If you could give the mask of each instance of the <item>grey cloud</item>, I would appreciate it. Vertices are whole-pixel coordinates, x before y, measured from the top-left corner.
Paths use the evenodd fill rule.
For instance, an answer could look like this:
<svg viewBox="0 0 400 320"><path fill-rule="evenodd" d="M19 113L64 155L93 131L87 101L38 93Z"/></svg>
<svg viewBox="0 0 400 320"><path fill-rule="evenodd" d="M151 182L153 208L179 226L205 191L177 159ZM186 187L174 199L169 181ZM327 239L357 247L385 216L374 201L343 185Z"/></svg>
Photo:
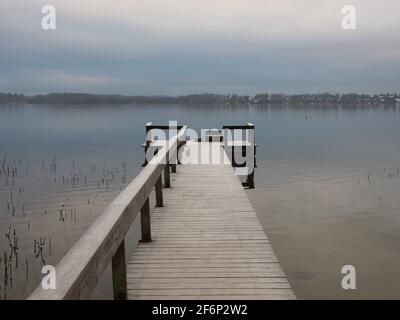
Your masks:
<svg viewBox="0 0 400 320"><path fill-rule="evenodd" d="M183 94L189 92L232 92L252 94L263 91L297 92L312 91L348 92L353 91L397 91L400 86L400 44L397 40L400 26L397 15L400 3L392 0L352 0L358 11L358 30L346 32L340 28L340 8L346 1L290 0L201 0L174 0L98 1L54 0L57 11L57 31L47 32L40 29L40 8L44 1L1 0L0 12L12 12L0 20L0 91L17 91L27 93L43 93L55 91L77 91L134 94Z"/></svg>

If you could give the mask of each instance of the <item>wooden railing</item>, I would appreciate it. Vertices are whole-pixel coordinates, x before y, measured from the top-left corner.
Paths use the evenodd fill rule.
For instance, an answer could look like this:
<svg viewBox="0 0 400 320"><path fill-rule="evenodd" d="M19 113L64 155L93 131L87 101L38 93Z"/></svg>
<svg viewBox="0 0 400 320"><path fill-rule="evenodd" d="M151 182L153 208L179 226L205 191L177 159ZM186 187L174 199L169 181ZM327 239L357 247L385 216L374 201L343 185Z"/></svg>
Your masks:
<svg viewBox="0 0 400 320"><path fill-rule="evenodd" d="M180 125L176 125L175 127L172 127L168 125L155 125L151 122L147 122L145 125L145 142L143 146L145 148L144 149L146 155L148 150L150 146L150 145L153 141L152 131L155 132L152 130L161 130L165 132L167 131L167 132L171 129L177 130L181 130L184 126ZM176 165L172 163L172 172L176 172ZM147 158L145 158L145 160L142 166L146 166L147 164Z"/></svg>
<svg viewBox="0 0 400 320"><path fill-rule="evenodd" d="M142 237L142 241L147 242L151 241L149 195L155 186L156 206L163 206L162 189L162 173L164 172L165 187L169 187L170 183L169 179L170 167L169 160L177 156L178 145L186 141L186 127L182 127L177 135L168 140L167 144L149 161L147 165L139 174L117 197L101 214L56 266L56 289L44 289L39 285L28 299L35 300L84 299L89 297L107 266L111 261L112 267L113 287L114 299L127 299L125 247L125 238L130 226L140 211Z"/></svg>
<svg viewBox="0 0 400 320"><path fill-rule="evenodd" d="M250 123L246 123L246 125L223 125L223 132L224 130L223 137L224 145L226 148L230 148L232 166L236 168L240 167L249 165L246 163L237 164L235 160L234 150L240 148L242 149L242 155L244 156L248 152L252 152L252 156L254 168L258 167L257 166L256 161L256 152L257 146L255 143L255 128L254 124ZM232 135L234 131L239 131L246 132L246 139L243 141L233 141L230 145L228 134L230 130ZM254 170L252 170L250 174L247 175L246 181L242 183L243 186L251 188L254 188Z"/></svg>

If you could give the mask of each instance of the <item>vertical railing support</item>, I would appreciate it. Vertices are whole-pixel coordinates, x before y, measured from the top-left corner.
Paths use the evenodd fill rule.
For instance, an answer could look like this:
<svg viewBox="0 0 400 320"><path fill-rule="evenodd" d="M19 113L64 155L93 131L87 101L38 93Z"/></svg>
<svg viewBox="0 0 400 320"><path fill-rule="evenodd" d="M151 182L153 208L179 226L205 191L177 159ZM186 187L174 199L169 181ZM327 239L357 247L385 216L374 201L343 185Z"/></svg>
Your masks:
<svg viewBox="0 0 400 320"><path fill-rule="evenodd" d="M156 207L163 207L163 199L162 182L162 176L161 173L155 185L156 203Z"/></svg>
<svg viewBox="0 0 400 320"><path fill-rule="evenodd" d="M169 156L169 152L167 152L166 157L166 164L164 168L164 184L165 188L170 188L170 171Z"/></svg>
<svg viewBox="0 0 400 320"><path fill-rule="evenodd" d="M164 168L164 187L166 188L170 188L170 165L168 164L166 164Z"/></svg>
<svg viewBox="0 0 400 320"><path fill-rule="evenodd" d="M245 148L245 153L249 152L253 154L245 155L248 160L251 156L251 160L252 162L250 165L252 169L250 173L247 177L247 183L249 188L252 189L254 188L254 173L256 165L256 156L255 135L255 128L254 124L250 123L247 123L248 129L246 130L247 132L247 140L250 144L250 148ZM249 166L248 162L246 165Z"/></svg>
<svg viewBox="0 0 400 320"><path fill-rule="evenodd" d="M145 159L143 164L142 165L142 166L146 166L148 162L147 161L147 152L149 148L152 141L151 130L152 124L153 123L149 122L145 124L146 139L145 140L145 146L144 150L145 154Z"/></svg>
<svg viewBox="0 0 400 320"><path fill-rule="evenodd" d="M114 300L127 300L127 281L126 270L125 247L125 241L123 240L115 253L112 258L112 268L113 288L113 292Z"/></svg>
<svg viewBox="0 0 400 320"><path fill-rule="evenodd" d="M144 204L141 209L141 222L142 242L150 242L152 241L151 236L151 229L150 214L150 210L149 199L147 198Z"/></svg>

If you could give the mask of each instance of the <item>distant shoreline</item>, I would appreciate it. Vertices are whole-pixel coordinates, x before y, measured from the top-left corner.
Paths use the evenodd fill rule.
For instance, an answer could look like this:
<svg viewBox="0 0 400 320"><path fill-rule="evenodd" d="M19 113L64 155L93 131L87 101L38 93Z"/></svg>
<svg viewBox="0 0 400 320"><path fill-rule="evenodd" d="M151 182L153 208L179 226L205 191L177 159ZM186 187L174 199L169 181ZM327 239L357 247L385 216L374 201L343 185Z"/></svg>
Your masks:
<svg viewBox="0 0 400 320"><path fill-rule="evenodd" d="M317 105L395 105L400 103L400 94L382 94L372 95L351 93L353 94L332 94L328 93L314 94L269 94L265 93L252 96L232 94L193 94L178 96L137 96L115 95L88 94L82 93L56 93L41 95L28 96L23 94L11 93L0 93L0 103L7 104L42 104L65 105L105 105L109 104L132 105L228 105L232 106L255 105L308 105L312 104Z"/></svg>

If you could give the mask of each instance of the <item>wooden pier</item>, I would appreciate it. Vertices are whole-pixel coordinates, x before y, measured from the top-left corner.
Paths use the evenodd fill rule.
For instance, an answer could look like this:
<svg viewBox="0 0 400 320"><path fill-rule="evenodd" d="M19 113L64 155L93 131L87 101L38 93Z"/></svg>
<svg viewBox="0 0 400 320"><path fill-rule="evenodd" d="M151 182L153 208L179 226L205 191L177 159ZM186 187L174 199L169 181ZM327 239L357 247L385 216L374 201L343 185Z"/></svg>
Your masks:
<svg viewBox="0 0 400 320"><path fill-rule="evenodd" d="M181 127L178 134L169 139L165 147L156 142L158 150L139 175L109 206L57 266L57 290L44 290L39 286L29 299L83 299L89 297L105 267L112 261L114 293L114 299L194 299L295 299L295 296L265 233L221 142L205 141L186 141L185 127ZM221 155L223 161L211 163L202 156L200 163L178 165L168 160L177 153L178 146L182 146L190 154L197 154L203 150ZM125 259L124 240L128 229L139 211L141 216L142 240L129 260ZM151 211L148 197L155 187L156 207Z"/></svg>

